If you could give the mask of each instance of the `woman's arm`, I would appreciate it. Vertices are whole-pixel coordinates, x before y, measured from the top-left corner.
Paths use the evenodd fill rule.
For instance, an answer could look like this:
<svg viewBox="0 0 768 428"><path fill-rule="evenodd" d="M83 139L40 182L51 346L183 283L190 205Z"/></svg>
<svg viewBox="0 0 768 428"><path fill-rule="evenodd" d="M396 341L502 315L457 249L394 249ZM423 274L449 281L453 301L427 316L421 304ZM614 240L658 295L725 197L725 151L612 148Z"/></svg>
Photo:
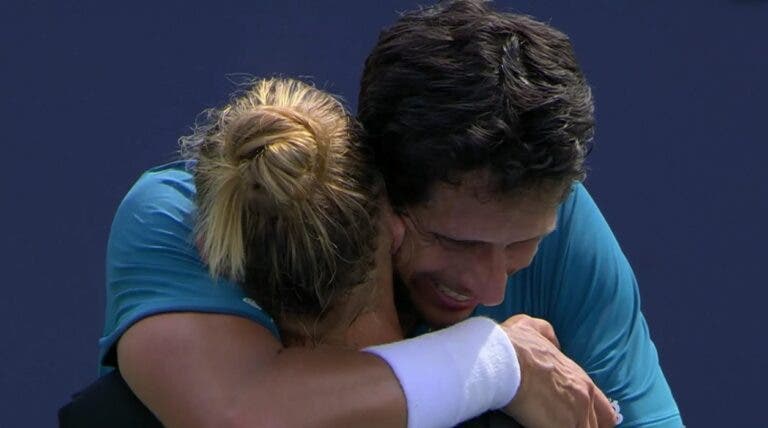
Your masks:
<svg viewBox="0 0 768 428"><path fill-rule="evenodd" d="M146 318L132 326L118 342L118 359L122 374L135 393L158 417L166 426L200 427L261 426L279 427L312 426L378 426L387 427L406 426L405 398L398 382L387 364L372 354L337 348L283 348L268 330L246 319L234 316L196 313L169 313Z"/></svg>

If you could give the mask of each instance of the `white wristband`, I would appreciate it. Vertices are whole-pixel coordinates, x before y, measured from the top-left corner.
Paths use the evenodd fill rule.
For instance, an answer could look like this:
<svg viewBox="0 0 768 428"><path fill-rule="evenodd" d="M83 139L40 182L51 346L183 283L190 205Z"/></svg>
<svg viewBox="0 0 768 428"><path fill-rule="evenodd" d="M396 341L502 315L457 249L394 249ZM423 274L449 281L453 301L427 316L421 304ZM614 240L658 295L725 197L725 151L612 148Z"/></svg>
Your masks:
<svg viewBox="0 0 768 428"><path fill-rule="evenodd" d="M520 370L515 349L502 329L493 321L487 318L475 317L442 330L399 342L366 348L365 352L376 354L389 364L399 381L406 397L408 428L443 427L452 427L485 411L502 407L512 400L520 384Z"/></svg>

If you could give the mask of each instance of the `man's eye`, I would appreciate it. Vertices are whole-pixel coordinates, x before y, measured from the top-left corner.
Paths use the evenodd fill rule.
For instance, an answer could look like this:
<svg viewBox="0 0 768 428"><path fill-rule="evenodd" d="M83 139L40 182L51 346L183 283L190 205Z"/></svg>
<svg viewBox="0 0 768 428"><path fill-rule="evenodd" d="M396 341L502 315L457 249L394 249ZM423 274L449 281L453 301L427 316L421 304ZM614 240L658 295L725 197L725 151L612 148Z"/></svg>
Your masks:
<svg viewBox="0 0 768 428"><path fill-rule="evenodd" d="M460 241L456 240L443 236L439 235L435 235L436 239L442 244L450 248L455 248L459 249L472 248L474 243L465 241Z"/></svg>
<svg viewBox="0 0 768 428"><path fill-rule="evenodd" d="M525 245L530 244L535 244L537 247L542 239L538 237L537 238L533 238L528 240L517 242L507 245L506 249L513 249L516 247Z"/></svg>

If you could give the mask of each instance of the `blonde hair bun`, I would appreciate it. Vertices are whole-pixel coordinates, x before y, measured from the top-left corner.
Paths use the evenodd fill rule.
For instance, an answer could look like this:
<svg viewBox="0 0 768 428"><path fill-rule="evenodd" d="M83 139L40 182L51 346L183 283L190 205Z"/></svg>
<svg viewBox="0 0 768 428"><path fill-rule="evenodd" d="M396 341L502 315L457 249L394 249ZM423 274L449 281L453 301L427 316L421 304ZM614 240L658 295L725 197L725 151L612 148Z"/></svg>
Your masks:
<svg viewBox="0 0 768 428"><path fill-rule="evenodd" d="M263 106L233 122L229 131L225 136L222 149L226 153L223 157L239 170L249 204L265 214L273 214L306 201L316 187L322 185L326 170L326 160L329 147L329 130L324 128L299 112L281 107Z"/></svg>
<svg viewBox="0 0 768 428"><path fill-rule="evenodd" d="M195 175L198 205L197 234L199 246L212 274L245 282L246 289L252 286L260 304L272 305L291 312L315 312L324 308L339 289L361 283L372 268L376 231L377 200L383 186L368 154L358 142L357 127L341 104L332 96L300 81L288 79L263 79L255 82L251 88L236 97L222 109L208 111L208 123L197 128L194 135L181 139L183 151L197 160Z"/></svg>

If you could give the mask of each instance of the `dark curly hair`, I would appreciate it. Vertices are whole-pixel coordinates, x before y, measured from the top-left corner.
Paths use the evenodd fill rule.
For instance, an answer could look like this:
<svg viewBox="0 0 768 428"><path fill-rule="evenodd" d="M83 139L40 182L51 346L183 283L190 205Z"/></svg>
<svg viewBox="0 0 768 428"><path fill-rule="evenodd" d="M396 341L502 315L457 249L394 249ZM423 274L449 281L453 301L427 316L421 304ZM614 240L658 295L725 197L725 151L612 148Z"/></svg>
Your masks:
<svg viewBox="0 0 768 428"><path fill-rule="evenodd" d="M391 27L384 30L365 64L359 98L359 118L368 133L367 143L372 146L385 179L394 208L425 202L433 185L438 182L459 184L463 173L487 169L491 174L491 190L505 194L534 189L557 189L565 195L572 182L585 178L584 159L593 135L594 122L591 90L578 66L569 38L554 28L526 16L496 12L481 0L460 0L443 2L428 8L406 13Z"/></svg>

